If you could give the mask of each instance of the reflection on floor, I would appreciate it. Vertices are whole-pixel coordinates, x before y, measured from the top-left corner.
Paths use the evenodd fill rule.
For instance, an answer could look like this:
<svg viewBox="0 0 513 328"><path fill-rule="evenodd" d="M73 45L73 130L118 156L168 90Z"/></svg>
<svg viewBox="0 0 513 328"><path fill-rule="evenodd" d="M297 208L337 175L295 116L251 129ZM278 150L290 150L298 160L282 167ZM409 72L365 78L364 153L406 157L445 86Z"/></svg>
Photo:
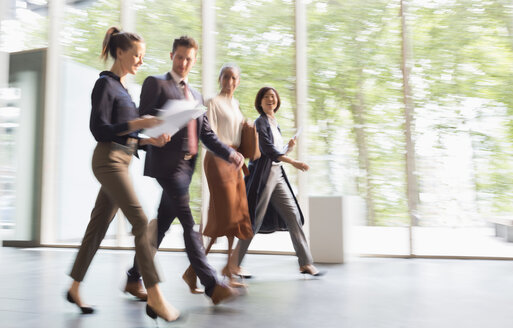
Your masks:
<svg viewBox="0 0 513 328"><path fill-rule="evenodd" d="M513 242L506 242L504 238L496 237L494 228L490 226L477 228L467 227L413 227L413 254L423 256L483 257L500 258L513 258ZM385 227L347 226L347 233L343 235L346 239L344 245L351 254L391 255L410 255L409 227ZM279 251L293 253L293 247L288 232L278 232L271 234L258 234L253 240L250 250L261 252ZM182 226L178 224L172 226L160 247L167 249L184 249ZM133 237L128 233L120 239L112 238L103 240L102 245L108 247L133 247ZM227 238L220 238L214 246L213 250L227 250ZM81 239L59 241L59 244L78 245Z"/></svg>
<svg viewBox="0 0 513 328"><path fill-rule="evenodd" d="M159 252L158 261L165 280L161 285L166 298L183 313L182 319L174 323L159 322L159 327L292 327L346 327L350 328L411 327L466 327L509 327L513 321L513 314L510 310L513 291L513 261L494 261L354 258L344 265L318 265L329 273L320 279L303 278L299 272L295 256L261 255L248 255L244 265L255 277L246 281L249 286L247 294L232 303L215 306L203 295L191 295L180 277L188 264L186 254L179 252ZM55 327L99 328L106 327L155 327L155 323L144 314L144 303L134 301L120 291L125 281L124 271L131 263L133 251L99 250L83 283L83 298L98 310L94 315L79 315L77 308L64 300L64 294L71 281L67 274L76 253L76 249L26 249L0 248L0 326L4 328L25 327ZM226 259L226 254L210 254L209 259L214 268L222 268Z"/></svg>

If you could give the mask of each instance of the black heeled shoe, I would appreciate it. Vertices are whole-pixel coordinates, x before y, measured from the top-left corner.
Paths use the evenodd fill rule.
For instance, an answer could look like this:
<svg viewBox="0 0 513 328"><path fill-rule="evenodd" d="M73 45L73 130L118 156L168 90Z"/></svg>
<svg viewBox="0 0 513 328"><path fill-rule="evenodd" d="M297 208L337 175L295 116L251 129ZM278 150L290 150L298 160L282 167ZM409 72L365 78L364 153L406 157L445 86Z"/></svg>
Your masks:
<svg viewBox="0 0 513 328"><path fill-rule="evenodd" d="M157 314L147 303L146 308L146 314L151 318L155 320L157 320L158 315Z"/></svg>
<svg viewBox="0 0 513 328"><path fill-rule="evenodd" d="M239 268L239 272L234 274L235 275L241 278L242 279L251 279L253 277L252 274L247 272L241 268Z"/></svg>
<svg viewBox="0 0 513 328"><path fill-rule="evenodd" d="M251 279L253 277L252 274L235 274L238 276L242 279Z"/></svg>
<svg viewBox="0 0 513 328"><path fill-rule="evenodd" d="M324 271L319 271L315 273L312 273L306 270L302 271L300 273L305 275L307 274L312 276L319 277L325 275L326 272Z"/></svg>
<svg viewBox="0 0 513 328"><path fill-rule="evenodd" d="M309 268L300 268L300 273L304 275L308 274L309 275L316 277L318 277L323 276L326 272L327 271L318 270L314 273L307 269ZM306 267L308 267L307 265Z"/></svg>
<svg viewBox="0 0 513 328"><path fill-rule="evenodd" d="M157 322L157 318L159 317L166 321L167 322L171 322L176 321L181 318L179 313L178 313L176 318L172 320L167 320L169 319L164 318L157 313L152 307L147 304L146 305L146 313L149 317L153 319Z"/></svg>
<svg viewBox="0 0 513 328"><path fill-rule="evenodd" d="M90 314L94 313L94 309L91 307L81 307L77 305L80 309L82 312L82 314ZM66 298L69 302L73 304L76 304L75 300L72 297L69 291L68 290Z"/></svg>

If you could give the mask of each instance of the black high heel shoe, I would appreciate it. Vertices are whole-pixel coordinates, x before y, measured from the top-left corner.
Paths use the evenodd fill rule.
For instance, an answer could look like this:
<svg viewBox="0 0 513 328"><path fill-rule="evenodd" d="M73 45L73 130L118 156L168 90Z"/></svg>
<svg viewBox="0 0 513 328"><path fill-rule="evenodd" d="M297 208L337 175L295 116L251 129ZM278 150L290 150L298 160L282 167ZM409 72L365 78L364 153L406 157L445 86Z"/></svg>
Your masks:
<svg viewBox="0 0 513 328"><path fill-rule="evenodd" d="M252 274L247 272L243 269L239 267L239 272L234 274L234 275L238 276L242 279L251 279L253 277Z"/></svg>
<svg viewBox="0 0 513 328"><path fill-rule="evenodd" d="M157 320L158 315L157 314L147 303L146 308L146 314L151 318L155 320Z"/></svg>
<svg viewBox="0 0 513 328"><path fill-rule="evenodd" d="M324 271L318 271L315 273L313 273L307 270L302 270L304 271L300 271L300 273L305 275L307 274L312 276L319 277L324 275L327 273Z"/></svg>
<svg viewBox="0 0 513 328"><path fill-rule="evenodd" d="M152 307L147 304L146 305L146 313L148 316L156 321L157 321L157 318L160 317L164 320L168 322L175 321L179 319L180 318L180 314L178 314L176 318L172 320L167 320L169 319L164 318L157 313Z"/></svg>
<svg viewBox="0 0 513 328"><path fill-rule="evenodd" d="M94 311L95 310L91 307L81 307L79 306L82 312L82 314L92 314ZM75 300L72 297L69 291L68 290L66 298L69 302L73 304L76 304Z"/></svg>
<svg viewBox="0 0 513 328"><path fill-rule="evenodd" d="M305 275L307 274L312 276L317 277L323 276L326 272L326 271L317 270L318 269L310 265L305 265L307 266L300 267L300 273ZM312 273L311 269L314 269L318 271Z"/></svg>

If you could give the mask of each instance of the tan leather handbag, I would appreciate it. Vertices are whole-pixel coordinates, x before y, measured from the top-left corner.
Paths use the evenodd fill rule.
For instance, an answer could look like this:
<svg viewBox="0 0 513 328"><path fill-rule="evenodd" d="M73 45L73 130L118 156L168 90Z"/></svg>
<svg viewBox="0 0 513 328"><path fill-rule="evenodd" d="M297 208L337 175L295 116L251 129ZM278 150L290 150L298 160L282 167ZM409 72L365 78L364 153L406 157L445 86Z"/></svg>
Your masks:
<svg viewBox="0 0 513 328"><path fill-rule="evenodd" d="M249 158L251 160L259 159L261 155L259 147L258 133L254 124L251 124L244 120L242 127L241 139L241 143L237 151L241 153L245 158Z"/></svg>

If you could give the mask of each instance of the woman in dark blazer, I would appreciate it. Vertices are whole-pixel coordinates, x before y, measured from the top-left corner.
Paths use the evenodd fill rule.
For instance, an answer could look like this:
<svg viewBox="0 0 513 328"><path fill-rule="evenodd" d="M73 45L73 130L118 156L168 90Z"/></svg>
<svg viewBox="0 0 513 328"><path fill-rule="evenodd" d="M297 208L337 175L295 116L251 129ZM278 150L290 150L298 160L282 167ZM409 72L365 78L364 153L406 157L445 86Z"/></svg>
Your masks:
<svg viewBox="0 0 513 328"><path fill-rule="evenodd" d="M255 120L255 125L259 135L259 143L261 154L260 158L249 163L250 174L246 179L246 186L249 211L253 227L254 233L271 233L275 231L289 231L299 264L299 269L301 273L317 276L322 274L313 264L313 260L302 227L304 220L301 210L282 166L283 161L302 171L306 171L310 168L306 163L295 160L287 156L295 145L295 138L291 139L285 147L275 115L279 108L281 103L278 92L273 87L263 87L258 91L255 101L255 107L261 116ZM238 272L242 276L240 265L253 238L245 240L239 240L236 251L238 262L232 269L234 273Z"/></svg>
<svg viewBox="0 0 513 328"><path fill-rule="evenodd" d="M130 178L128 169L130 162L138 147L150 144L161 148L171 139L166 133L157 138L139 139L138 130L158 125L160 120L153 116L139 118L138 111L125 85L127 74L135 74L142 64L145 51L145 44L141 37L136 34L122 31L112 26L107 32L103 44L102 56L106 61L109 56L113 58L114 62L110 70L101 72L92 92L92 108L90 120L90 130L98 143L93 154L92 164L93 172L101 185L89 223L70 274L73 280L66 297L69 302L77 305L84 314L94 313L92 308L85 305L80 296L79 288L94 256L99 247L116 212L120 208L131 224L135 242L136 259L141 269L143 279L148 291L146 313L153 318L159 316L167 321L172 321L179 317L179 312L165 301L158 284L160 280L155 266L147 232L148 221L139 202Z"/></svg>

